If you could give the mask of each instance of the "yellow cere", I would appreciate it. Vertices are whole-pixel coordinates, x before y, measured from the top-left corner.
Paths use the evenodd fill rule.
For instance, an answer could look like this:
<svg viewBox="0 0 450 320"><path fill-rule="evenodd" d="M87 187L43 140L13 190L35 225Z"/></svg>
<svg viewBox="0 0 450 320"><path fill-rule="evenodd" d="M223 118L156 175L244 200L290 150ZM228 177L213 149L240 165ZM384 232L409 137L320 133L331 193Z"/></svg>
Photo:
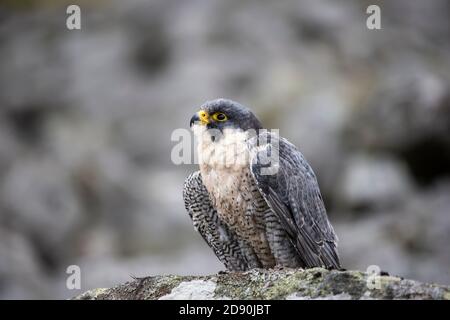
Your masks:
<svg viewBox="0 0 450 320"><path fill-rule="evenodd" d="M198 113L198 115L200 119L200 121L204 124L209 124L209 115L206 111L202 110L201 109Z"/></svg>

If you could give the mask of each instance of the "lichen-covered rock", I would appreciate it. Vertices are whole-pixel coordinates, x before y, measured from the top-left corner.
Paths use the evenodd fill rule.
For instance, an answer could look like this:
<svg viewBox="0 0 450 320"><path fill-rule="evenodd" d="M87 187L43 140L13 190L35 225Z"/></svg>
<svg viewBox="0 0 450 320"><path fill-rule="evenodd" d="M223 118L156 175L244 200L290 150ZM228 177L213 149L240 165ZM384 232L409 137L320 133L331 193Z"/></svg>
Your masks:
<svg viewBox="0 0 450 320"><path fill-rule="evenodd" d="M450 287L433 284L427 284L388 275L374 276L358 271L331 271L321 268L304 269L263 270L257 269L246 272L223 273L209 276L154 276L142 278L108 289L95 289L86 292L74 299L158 299L162 300L195 299L201 300L212 299L287 299L292 300L325 299L441 299L450 300Z"/></svg>

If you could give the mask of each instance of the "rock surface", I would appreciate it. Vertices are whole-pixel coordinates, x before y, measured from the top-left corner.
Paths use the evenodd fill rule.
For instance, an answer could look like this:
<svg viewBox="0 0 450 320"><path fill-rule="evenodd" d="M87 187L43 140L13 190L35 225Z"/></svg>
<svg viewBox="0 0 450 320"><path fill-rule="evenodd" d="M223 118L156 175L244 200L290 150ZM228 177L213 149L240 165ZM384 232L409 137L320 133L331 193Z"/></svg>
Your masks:
<svg viewBox="0 0 450 320"><path fill-rule="evenodd" d="M394 276L384 275L373 275L358 271L331 271L320 268L314 268L306 270L296 269L272 270L252 270L247 272L231 273L224 273L206 276L154 276L142 278L108 289L102 288L88 291L74 298L79 300L130 299L173 300L190 299L203 300L216 299L220 300L233 299L275 299L298 300L321 299L339 300L360 299L441 299L450 300L450 287L423 283Z"/></svg>

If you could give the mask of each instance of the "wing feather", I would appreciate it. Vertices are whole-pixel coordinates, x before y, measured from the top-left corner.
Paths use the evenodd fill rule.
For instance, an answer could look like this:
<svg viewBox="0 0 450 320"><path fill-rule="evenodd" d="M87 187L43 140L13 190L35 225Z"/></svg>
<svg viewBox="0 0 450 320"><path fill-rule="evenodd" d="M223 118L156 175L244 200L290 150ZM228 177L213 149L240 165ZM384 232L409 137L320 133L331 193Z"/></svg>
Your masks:
<svg viewBox="0 0 450 320"><path fill-rule="evenodd" d="M341 268L337 251L337 237L328 219L316 177L313 171L303 156L297 148L286 140L273 133L264 132L249 140L249 146L251 157L251 171L260 191L270 208L275 212L305 267L323 266L329 268Z"/></svg>

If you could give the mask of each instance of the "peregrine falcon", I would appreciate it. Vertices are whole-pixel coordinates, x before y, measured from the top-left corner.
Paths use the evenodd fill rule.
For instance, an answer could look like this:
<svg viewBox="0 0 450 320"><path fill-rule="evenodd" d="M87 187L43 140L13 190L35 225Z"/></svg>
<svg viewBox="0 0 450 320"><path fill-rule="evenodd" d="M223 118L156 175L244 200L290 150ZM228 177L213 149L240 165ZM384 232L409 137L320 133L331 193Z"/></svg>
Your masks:
<svg viewBox="0 0 450 320"><path fill-rule="evenodd" d="M186 179L183 190L183 195L185 206L193 222L194 226L229 271L243 271L254 268L272 268L276 266L297 268L325 267L331 269L340 269L340 264L337 249L337 237L328 219L315 174L303 156L294 145L277 134L264 129L252 111L238 103L227 99L219 99L206 102L190 121L190 126L197 140L197 150L200 170L193 173Z"/></svg>

